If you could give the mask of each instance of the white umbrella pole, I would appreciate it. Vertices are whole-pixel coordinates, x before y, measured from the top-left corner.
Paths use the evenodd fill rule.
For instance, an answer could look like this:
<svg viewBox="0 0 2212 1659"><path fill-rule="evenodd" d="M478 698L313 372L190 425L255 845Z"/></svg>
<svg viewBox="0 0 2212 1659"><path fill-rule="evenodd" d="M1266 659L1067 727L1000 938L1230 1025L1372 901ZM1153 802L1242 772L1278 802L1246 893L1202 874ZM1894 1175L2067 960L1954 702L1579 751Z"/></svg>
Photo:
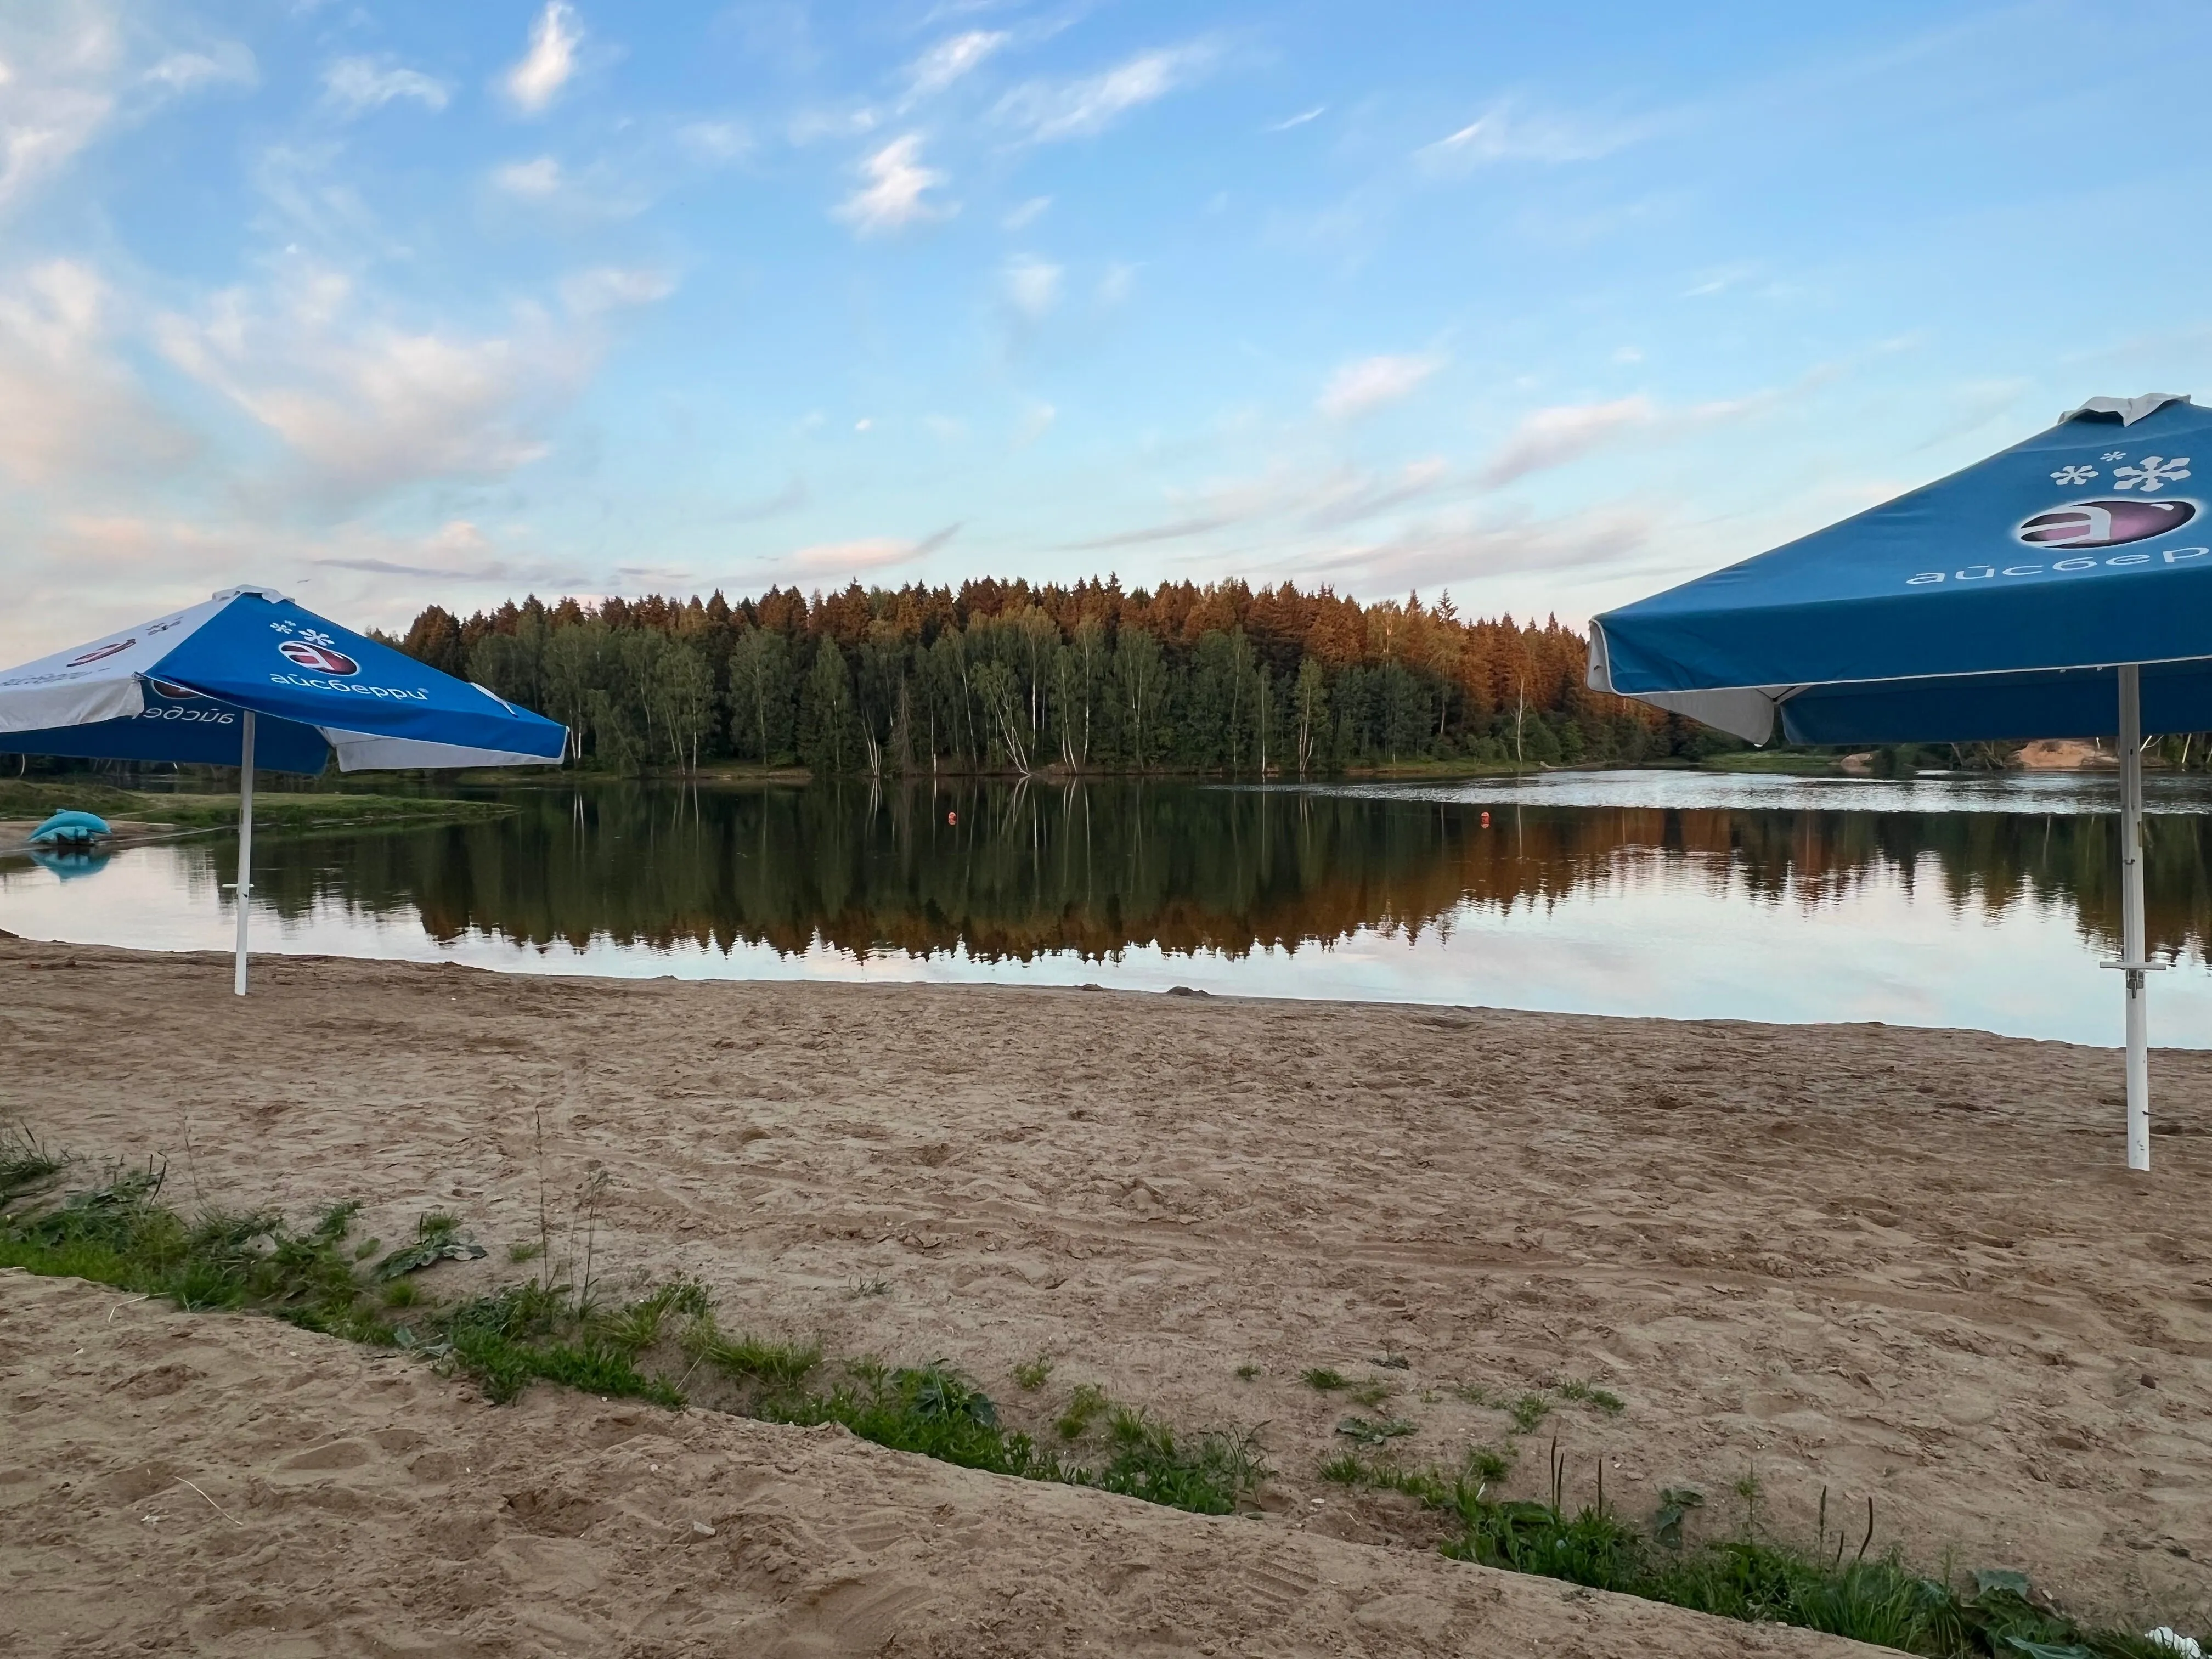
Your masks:
<svg viewBox="0 0 2212 1659"><path fill-rule="evenodd" d="M2148 1069L2145 898L2142 854L2142 778L2139 666L2130 665L2119 667L2119 739L2123 823L2121 848L2123 927L2122 963L2125 981L2125 1091L2127 1158L2130 1170L2149 1170L2149 1098Z"/></svg>
<svg viewBox="0 0 2212 1659"><path fill-rule="evenodd" d="M246 995L253 812L255 715L251 710L243 711L240 760L240 787L241 808L236 890L236 937L234 991L238 997Z"/></svg>

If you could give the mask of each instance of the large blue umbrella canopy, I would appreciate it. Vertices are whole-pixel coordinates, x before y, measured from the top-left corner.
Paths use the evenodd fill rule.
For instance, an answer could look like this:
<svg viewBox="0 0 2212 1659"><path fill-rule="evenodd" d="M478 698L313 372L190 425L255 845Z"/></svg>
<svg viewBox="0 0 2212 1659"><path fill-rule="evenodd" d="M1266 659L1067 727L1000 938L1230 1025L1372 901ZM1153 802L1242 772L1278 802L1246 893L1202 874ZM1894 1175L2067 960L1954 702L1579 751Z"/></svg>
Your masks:
<svg viewBox="0 0 2212 1659"><path fill-rule="evenodd" d="M334 755L341 771L559 763L566 752L566 727L307 611L269 589L229 588L199 605L0 673L0 752L239 765L245 715L257 716L253 764L264 769L319 775Z"/></svg>
<svg viewBox="0 0 2212 1659"><path fill-rule="evenodd" d="M1589 684L1687 715L1761 744L1780 729L1792 742L1827 744L1932 742L2051 737L2115 737L2121 766L2123 951L2106 966L2124 971L2128 1164L2147 1170L2149 1157L2146 974L2165 965L2147 959L2142 854L2142 732L2212 729L2212 515L2188 488L2201 444L2212 438L2212 414L2179 395L2093 398L2045 431L1969 468L1801 539L1593 619Z"/></svg>
<svg viewBox="0 0 2212 1659"><path fill-rule="evenodd" d="M566 727L305 610L269 588L241 587L222 591L199 605L0 673L0 752L239 766L241 799L234 990L246 994L254 772L261 769L319 775L334 756L341 771L559 763L568 752Z"/></svg>
<svg viewBox="0 0 2212 1659"><path fill-rule="evenodd" d="M2112 736L2118 732L2117 668L2140 664L2143 721L2151 732L2212 729L2212 512L2188 489L2195 455L2212 469L2212 413L2179 396L2094 399L2045 431L1963 471L1813 534L1594 619L1589 681L1593 687L1646 700L1763 744L1778 725L1791 742L1841 744Z"/></svg>

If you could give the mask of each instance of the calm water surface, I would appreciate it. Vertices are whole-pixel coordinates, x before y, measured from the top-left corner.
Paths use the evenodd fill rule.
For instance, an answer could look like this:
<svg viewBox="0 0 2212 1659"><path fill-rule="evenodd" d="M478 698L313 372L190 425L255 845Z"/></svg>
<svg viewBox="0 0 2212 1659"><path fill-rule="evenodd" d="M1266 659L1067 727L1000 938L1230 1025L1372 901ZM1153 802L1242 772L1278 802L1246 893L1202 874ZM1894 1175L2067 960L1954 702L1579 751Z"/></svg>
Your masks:
<svg viewBox="0 0 2212 1659"><path fill-rule="evenodd" d="M1297 787L1124 783L744 788L552 784L509 792L519 814L485 826L264 839L257 849L254 939L261 951L456 960L515 971L724 977L1000 981L1468 1004L1613 1013L1956 1025L2106 1044L2119 1040L2119 984L2095 964L2117 946L2117 784L2109 777L2062 775L1880 781L1654 772L1560 775L1519 783ZM0 926L27 937L172 949L228 948L236 844L210 836L125 851L81 872L0 860ZM2153 1041L2211 1048L2212 785L2154 776L2148 869L2152 944L2175 968L2153 981Z"/></svg>

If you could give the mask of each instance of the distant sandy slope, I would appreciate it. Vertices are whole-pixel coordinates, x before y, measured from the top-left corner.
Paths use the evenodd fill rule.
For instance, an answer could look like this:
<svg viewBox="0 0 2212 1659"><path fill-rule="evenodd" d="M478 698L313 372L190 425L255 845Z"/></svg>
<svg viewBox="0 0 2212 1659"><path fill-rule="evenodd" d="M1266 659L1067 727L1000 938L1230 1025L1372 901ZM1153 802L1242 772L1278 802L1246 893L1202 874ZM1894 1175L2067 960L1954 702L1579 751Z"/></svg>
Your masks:
<svg viewBox="0 0 2212 1659"><path fill-rule="evenodd" d="M1801 1029L1060 991L540 980L411 965L265 958L242 1006L221 962L0 941L0 1079L7 1109L81 1154L171 1156L176 1191L235 1205L365 1198L370 1230L392 1239L427 1206L450 1207L495 1249L491 1262L436 1272L458 1288L537 1231L541 1180L559 1229L592 1164L608 1177L598 1255L623 1275L692 1272L716 1291L728 1326L820 1337L830 1352L951 1361L978 1376L1011 1417L1043 1431L1074 1384L1094 1382L1180 1425L1258 1425L1276 1476L1259 1535L1320 1533L1407 1547L1406 1572L1435 1534L1401 1500L1348 1497L1314 1475L1349 1407L1297 1382L1316 1364L1399 1389L1380 1410L1417 1424L1404 1455L1441 1462L1505 1437L1507 1417L1453 1392L1473 1384L1496 1398L1589 1379L1628 1402L1617 1419L1563 1401L1522 1452L1515 1487L1536 1491L1554 1431L1578 1500L1602 1454L1609 1498L1645 1514L1662 1484L1703 1486L1710 1528L1740 1518L1731 1485L1755 1470L1766 1526L1809 1536L1819 1496L1923 1560L2022 1566L2076 1607L2186 1618L2212 1601L2212 1282L2203 1213L2212 1114L2212 1055L2158 1054L2159 1170L2146 1180L2122 1169L2116 1055L2059 1045L1865 1026ZM1024 1395L1010 1370L1040 1352L1055 1362L1050 1382Z"/></svg>
<svg viewBox="0 0 2212 1659"><path fill-rule="evenodd" d="M486 1407L422 1367L261 1320L180 1314L82 1285L0 1273L0 1357L8 1427L0 1460L0 1654L697 1656L1114 1655L1541 1655L1547 1659L1873 1655L1852 1643L1717 1621L1642 1602L1235 1519L1204 1519L1109 1496L978 1474L864 1444L837 1429L801 1431L697 1411L678 1414L540 1389L511 1409Z"/></svg>

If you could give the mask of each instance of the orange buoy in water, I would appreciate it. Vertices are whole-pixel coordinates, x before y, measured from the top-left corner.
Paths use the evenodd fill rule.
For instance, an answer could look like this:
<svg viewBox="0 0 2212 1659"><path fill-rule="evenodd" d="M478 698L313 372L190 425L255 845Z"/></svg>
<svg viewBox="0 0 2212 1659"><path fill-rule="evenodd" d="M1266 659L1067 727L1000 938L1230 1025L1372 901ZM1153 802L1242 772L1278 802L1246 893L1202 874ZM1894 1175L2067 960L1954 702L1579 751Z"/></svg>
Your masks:
<svg viewBox="0 0 2212 1659"><path fill-rule="evenodd" d="M1490 827L1491 820L1491 814L1486 811L1480 813L1480 826L1486 828Z"/></svg>
<svg viewBox="0 0 2212 1659"><path fill-rule="evenodd" d="M948 811L946 821L949 825L957 825L957 811Z"/></svg>

